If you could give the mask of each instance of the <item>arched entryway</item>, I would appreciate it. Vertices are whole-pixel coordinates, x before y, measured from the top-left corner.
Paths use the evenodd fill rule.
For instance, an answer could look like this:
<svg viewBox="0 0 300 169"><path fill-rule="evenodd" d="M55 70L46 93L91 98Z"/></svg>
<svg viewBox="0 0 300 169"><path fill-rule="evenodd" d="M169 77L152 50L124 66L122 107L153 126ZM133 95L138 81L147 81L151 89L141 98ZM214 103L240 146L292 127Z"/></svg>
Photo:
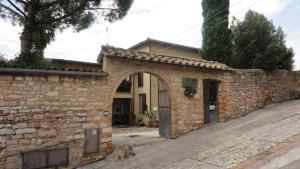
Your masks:
<svg viewBox="0 0 300 169"><path fill-rule="evenodd" d="M155 131L156 128L159 135L164 138L171 138L171 98L169 93L169 89L166 83L158 76L152 73L144 72L136 72L129 75L126 75L116 88L113 99L112 108L112 124L114 128L128 128L132 128L136 129L136 128L140 127L139 131L143 132L142 128L148 131ZM152 128L153 130L149 129Z"/></svg>

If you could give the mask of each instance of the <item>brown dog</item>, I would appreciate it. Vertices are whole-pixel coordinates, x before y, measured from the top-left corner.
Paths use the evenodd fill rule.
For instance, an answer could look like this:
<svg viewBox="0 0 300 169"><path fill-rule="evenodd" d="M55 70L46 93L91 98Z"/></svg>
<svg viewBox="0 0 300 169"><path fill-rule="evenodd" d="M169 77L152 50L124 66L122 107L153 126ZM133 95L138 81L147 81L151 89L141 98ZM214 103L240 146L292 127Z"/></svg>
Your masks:
<svg viewBox="0 0 300 169"><path fill-rule="evenodd" d="M135 156L134 150L133 150L135 146L135 144L123 144L121 145L117 145L114 151L115 155L115 159L118 160L124 160L124 159L129 157L130 155Z"/></svg>

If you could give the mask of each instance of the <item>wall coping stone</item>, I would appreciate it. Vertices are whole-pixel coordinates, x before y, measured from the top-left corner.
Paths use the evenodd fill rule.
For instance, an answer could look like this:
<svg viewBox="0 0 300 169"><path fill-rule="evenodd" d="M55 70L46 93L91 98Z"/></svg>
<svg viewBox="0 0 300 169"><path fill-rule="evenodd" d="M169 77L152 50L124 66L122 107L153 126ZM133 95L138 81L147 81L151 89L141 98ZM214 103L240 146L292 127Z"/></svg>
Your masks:
<svg viewBox="0 0 300 169"><path fill-rule="evenodd" d="M91 72L73 71L53 70L37 69L28 69L12 68L0 67L0 73L11 74L21 74L38 75L58 75L75 76L80 76L93 77L91 76L98 77L107 77L109 74L106 72Z"/></svg>

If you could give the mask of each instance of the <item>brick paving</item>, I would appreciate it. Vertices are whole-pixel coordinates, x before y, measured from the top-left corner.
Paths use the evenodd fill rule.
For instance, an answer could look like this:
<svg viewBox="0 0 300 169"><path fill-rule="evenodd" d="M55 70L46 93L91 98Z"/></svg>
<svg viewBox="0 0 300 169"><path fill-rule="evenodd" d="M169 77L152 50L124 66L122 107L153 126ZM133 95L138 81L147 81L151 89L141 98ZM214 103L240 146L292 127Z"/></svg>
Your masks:
<svg viewBox="0 0 300 169"><path fill-rule="evenodd" d="M189 133L174 140L164 140L160 142L151 143L136 147L136 156L123 161L115 161L113 156L109 156L106 160L97 162L84 167L81 169L114 169L118 168L125 169L200 169L210 169L231 168L252 157L265 153L268 149L293 136L300 133L300 100L293 101L270 105L263 109L258 110L242 118L229 121L225 123L220 123L203 128Z"/></svg>

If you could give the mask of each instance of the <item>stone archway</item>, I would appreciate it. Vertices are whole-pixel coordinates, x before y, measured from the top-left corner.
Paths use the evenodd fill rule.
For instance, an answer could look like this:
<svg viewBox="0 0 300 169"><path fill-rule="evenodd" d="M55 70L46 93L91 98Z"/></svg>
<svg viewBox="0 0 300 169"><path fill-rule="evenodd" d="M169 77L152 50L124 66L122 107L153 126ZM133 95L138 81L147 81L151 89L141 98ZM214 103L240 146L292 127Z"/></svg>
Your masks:
<svg viewBox="0 0 300 169"><path fill-rule="evenodd" d="M109 74L107 84L108 88L113 89L109 91L111 99L109 107L112 107L112 101L118 86L126 76L139 72L143 72L153 74L160 78L167 86L172 101L171 104L171 122L172 138L175 138L183 134L196 129L200 128L204 125L203 86L202 79L207 79L212 77L221 81L224 81L224 72L219 70L201 69L189 66L178 65L176 61L169 60L165 63L158 63L156 59L160 59L153 57L151 55L147 58L148 54L142 53L137 54L127 51L123 53L117 49L114 53L103 53L103 70ZM197 93L192 97L185 96L185 89L183 86L183 78L195 79L199 82L196 87ZM220 119L223 120L227 110L225 101L228 94L224 87L225 82L220 85ZM128 56L128 58L123 58L124 56ZM201 63L202 65L207 63Z"/></svg>
<svg viewBox="0 0 300 169"><path fill-rule="evenodd" d="M147 115L153 115L155 119L159 121L159 134L167 139L172 137L171 129L172 131L171 102L171 95L170 88L166 81L161 77L152 71L150 70L140 69L138 70L128 71L124 73L120 74L120 77L116 79L113 86L112 101L111 103L112 107L112 125L118 125L123 124L123 126L129 126L136 125L136 119L137 115L145 112L140 108L146 106L145 111L146 109ZM147 76L142 78L146 81L144 82L144 86L138 86L138 78L140 74ZM131 84L130 88L128 88L128 84Z"/></svg>

